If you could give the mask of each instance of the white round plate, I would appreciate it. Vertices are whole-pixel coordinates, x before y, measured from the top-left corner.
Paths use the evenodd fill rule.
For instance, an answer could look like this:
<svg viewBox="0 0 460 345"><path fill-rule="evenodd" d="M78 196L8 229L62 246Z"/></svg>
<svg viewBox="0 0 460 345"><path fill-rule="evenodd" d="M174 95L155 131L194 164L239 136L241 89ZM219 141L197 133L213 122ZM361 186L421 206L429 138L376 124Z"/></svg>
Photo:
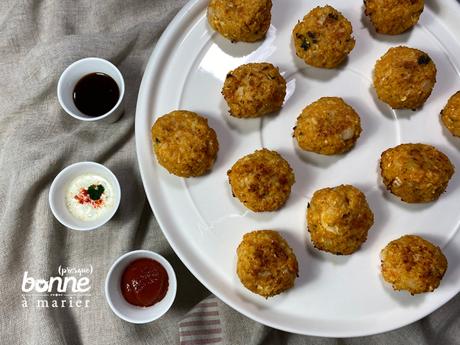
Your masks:
<svg viewBox="0 0 460 345"><path fill-rule="evenodd" d="M211 30L206 21L207 0L195 0L187 4L165 31L147 65L139 94L136 117L136 140L139 165L147 196L157 219L171 245L185 264L202 283L227 304L251 318L272 327L292 332L319 336L344 337L367 335L391 330L420 319L451 299L460 289L460 237L457 233L460 217L458 210L460 197L460 142L444 130L439 120L439 113L451 95L460 88L460 45L451 28L441 21L445 13L453 19L457 4L452 0L445 1L435 8L426 6L419 24L408 33L397 36L376 35L363 17L362 2L333 0L311 2L299 0L274 0L272 12L272 23L267 36L262 42L232 44ZM364 246L352 256L335 256L315 250L311 245L306 228L305 214L308 200L316 189L340 184L354 184L364 191L375 214L375 223ZM170 174L157 163L151 147L150 127L158 117L175 109L186 109L205 115L217 133L220 145L217 161L211 173L198 178L182 179ZM450 182L448 189L436 203L411 205L401 202L383 189L378 172L379 157L383 150L404 142L421 142L435 145L448 155L458 170ZM256 229L277 229L285 237L298 256L300 275L293 289L273 298L265 299L246 290L239 281L235 271L236 249L244 233ZM394 111L376 99L370 82L375 61L391 47L401 44L424 50L432 57L438 68L437 83L431 96L423 108L417 111ZM291 137L296 118L304 107L321 96L340 96L357 110L361 117L363 132L354 149L346 155L331 158L299 154ZM277 150L287 159L295 171L297 181L286 205L278 212L257 214L247 210L232 196L226 173L237 159L262 147ZM439 288L433 293L411 296L404 292L395 292L381 280L379 268L379 251L390 241L408 233L419 234L442 247L449 261L449 268ZM308 67L294 55L291 39L291 29L312 7L327 4L337 7L352 23L357 44L347 62L338 69L325 70ZM220 92L227 72L241 64L255 61L268 61L278 66L289 83L285 105L279 113L264 119L246 120L231 118Z"/></svg>

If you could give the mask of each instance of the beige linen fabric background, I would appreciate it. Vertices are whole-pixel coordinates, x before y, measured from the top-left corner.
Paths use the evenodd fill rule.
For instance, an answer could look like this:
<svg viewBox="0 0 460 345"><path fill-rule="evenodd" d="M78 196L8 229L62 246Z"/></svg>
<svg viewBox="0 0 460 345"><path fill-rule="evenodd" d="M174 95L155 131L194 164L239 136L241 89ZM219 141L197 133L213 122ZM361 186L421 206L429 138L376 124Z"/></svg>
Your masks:
<svg viewBox="0 0 460 345"><path fill-rule="evenodd" d="M189 272L172 251L162 234L145 198L135 155L134 128L135 104L144 66L161 33L186 1L180 0L1 0L0 5L0 300L0 343L12 345L35 344L179 344L178 323L191 308L210 294ZM103 286L105 276L112 262L123 253L138 248L154 250L166 256L174 266L178 279L178 294L172 309L159 321L145 325L133 325L120 320L110 310L104 299ZM48 190L53 179L64 166L83 160L95 161L106 165L118 176L124 194L119 211L111 222L96 231L80 232L66 229L54 219L48 206ZM371 337L342 340L305 337L273 330L251 321L220 302L219 306L224 344L460 344L460 296L424 320L401 330ZM117 123L109 125L77 122L60 109L56 96L56 86L59 75L73 61L90 55L108 59L119 67L126 80L126 113ZM21 284L24 271L37 278L47 279L55 274L59 265L79 267L93 266L90 308L22 308Z"/></svg>

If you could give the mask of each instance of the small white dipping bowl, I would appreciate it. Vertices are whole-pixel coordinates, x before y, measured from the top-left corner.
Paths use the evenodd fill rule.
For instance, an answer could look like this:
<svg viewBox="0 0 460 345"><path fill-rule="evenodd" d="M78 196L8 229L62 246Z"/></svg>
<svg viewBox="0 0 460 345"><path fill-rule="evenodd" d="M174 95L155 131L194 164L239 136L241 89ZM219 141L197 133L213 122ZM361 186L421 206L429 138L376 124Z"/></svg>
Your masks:
<svg viewBox="0 0 460 345"><path fill-rule="evenodd" d="M109 123L114 122L120 118L124 110L124 101L125 85L123 77L121 73L115 65L108 61L100 58L92 57L88 57L77 61L68 66L61 75L58 82L57 91L58 99L61 106L67 113L78 120L87 121L100 121ZM76 106L73 99L73 93L76 85L81 78L92 73L103 73L111 77L118 85L120 95L117 103L110 111L102 115L95 117L88 116L80 111Z"/></svg>
<svg viewBox="0 0 460 345"><path fill-rule="evenodd" d="M107 275L105 283L105 295L107 302L114 313L120 318L130 323L141 324L151 322L161 317L169 310L173 303L176 295L177 287L177 282L175 273L169 262L162 256L154 252L146 250L135 250L127 253L118 258L111 267ZM160 263L165 269L168 275L168 289L164 299L149 307L141 307L133 305L127 302L123 296L121 290L121 278L124 271L129 264L140 258L147 258L152 259Z"/></svg>
<svg viewBox="0 0 460 345"><path fill-rule="evenodd" d="M62 170L55 178L51 185L49 193L49 203L52 213L60 223L69 228L82 231L91 230L95 229L103 225L110 220L118 209L121 197L121 191L119 183L115 175L107 168L99 163L91 162L80 162L71 165ZM114 203L112 209L102 214L99 218L88 221L80 220L71 214L66 205L66 196L69 185L73 180L79 176L85 174L93 174L98 175L106 179L111 185L113 189Z"/></svg>

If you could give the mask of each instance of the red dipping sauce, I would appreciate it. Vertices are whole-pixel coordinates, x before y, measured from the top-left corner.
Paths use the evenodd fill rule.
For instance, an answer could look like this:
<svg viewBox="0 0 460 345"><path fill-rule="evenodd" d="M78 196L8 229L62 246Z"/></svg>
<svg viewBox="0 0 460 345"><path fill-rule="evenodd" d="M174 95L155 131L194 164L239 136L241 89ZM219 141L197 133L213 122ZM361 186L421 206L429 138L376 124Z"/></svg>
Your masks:
<svg viewBox="0 0 460 345"><path fill-rule="evenodd" d="M122 294L126 301L133 305L144 307L149 307L162 300L165 296L168 289L169 283L168 275L164 267L158 262L152 259L146 258L142 258L136 260L129 264L122 274L121 283L121 288Z"/></svg>

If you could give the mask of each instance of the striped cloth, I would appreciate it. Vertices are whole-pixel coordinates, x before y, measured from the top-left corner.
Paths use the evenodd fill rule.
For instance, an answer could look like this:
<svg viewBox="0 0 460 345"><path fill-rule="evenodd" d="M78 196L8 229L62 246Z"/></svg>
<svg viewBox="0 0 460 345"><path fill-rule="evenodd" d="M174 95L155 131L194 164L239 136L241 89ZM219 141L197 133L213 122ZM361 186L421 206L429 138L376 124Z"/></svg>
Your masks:
<svg viewBox="0 0 460 345"><path fill-rule="evenodd" d="M199 303L187 313L179 323L179 327L180 345L194 345L209 344L216 345L223 344L222 330L217 298L212 295Z"/></svg>

